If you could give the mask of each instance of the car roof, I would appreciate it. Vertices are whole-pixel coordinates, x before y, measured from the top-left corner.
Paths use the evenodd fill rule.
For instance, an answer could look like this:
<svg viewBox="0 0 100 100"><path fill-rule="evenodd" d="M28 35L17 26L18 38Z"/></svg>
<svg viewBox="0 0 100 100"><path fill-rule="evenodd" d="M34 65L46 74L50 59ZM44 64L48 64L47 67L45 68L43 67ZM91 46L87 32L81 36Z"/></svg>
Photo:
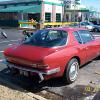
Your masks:
<svg viewBox="0 0 100 100"><path fill-rule="evenodd" d="M88 29L84 28L79 27L81 28L75 27L57 27L55 28L47 28L47 29L60 30L64 30L69 32L70 31L77 31L82 30L86 30Z"/></svg>

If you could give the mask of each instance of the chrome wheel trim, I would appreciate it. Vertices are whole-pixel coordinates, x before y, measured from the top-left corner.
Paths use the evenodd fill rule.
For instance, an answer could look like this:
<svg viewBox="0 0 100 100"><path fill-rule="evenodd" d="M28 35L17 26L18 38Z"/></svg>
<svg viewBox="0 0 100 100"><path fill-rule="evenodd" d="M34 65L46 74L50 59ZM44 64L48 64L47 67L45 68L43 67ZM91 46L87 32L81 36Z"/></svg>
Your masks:
<svg viewBox="0 0 100 100"><path fill-rule="evenodd" d="M98 29L96 27L95 32L98 32Z"/></svg>
<svg viewBox="0 0 100 100"><path fill-rule="evenodd" d="M78 72L79 66L78 62L74 62L70 67L69 74L69 78L71 81L75 81L78 75Z"/></svg>

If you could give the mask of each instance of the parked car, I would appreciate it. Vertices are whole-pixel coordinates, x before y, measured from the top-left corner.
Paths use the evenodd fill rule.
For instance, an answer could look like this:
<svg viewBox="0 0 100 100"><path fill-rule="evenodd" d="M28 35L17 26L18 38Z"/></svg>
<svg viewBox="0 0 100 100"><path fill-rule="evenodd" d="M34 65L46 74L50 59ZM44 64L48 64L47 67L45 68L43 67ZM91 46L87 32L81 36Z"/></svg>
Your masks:
<svg viewBox="0 0 100 100"><path fill-rule="evenodd" d="M90 22L80 22L80 26L87 28L89 31L99 32L100 30L100 25L96 25Z"/></svg>
<svg viewBox="0 0 100 100"><path fill-rule="evenodd" d="M79 27L79 23L71 23L73 24L69 24L69 27Z"/></svg>
<svg viewBox="0 0 100 100"><path fill-rule="evenodd" d="M7 48L4 52L5 60L5 64L7 65L11 72L13 72L17 74L21 74L22 75L35 77L38 76L40 80L40 81L47 80L51 78L58 77L63 77L64 82L68 83L72 83L73 82L77 79L79 67L83 65L89 61L95 58L100 55L100 39L95 39L89 31L83 28L67 28L63 27L65 28L55 28L45 29L39 30L34 33L34 35L27 39L26 40L26 41L20 44L14 45L11 47Z"/></svg>
<svg viewBox="0 0 100 100"><path fill-rule="evenodd" d="M81 23L76 23L68 25L71 27L79 27L88 29L90 31L96 32L100 32L100 25L96 25L91 22L79 22Z"/></svg>

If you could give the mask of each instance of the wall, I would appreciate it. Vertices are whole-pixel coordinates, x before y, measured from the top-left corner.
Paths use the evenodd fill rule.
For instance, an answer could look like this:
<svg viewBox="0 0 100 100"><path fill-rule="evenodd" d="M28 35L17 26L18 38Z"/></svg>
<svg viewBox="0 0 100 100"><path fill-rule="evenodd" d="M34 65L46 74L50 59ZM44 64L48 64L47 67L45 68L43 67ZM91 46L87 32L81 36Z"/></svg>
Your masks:
<svg viewBox="0 0 100 100"><path fill-rule="evenodd" d="M56 20L56 13L60 13L62 15L63 11L63 7L61 1L59 0L44 0L44 8L43 6L44 10L44 13L43 11L44 15L44 18L42 16L43 20L45 18L45 13L48 12L46 13L51 13L51 17L52 15L51 20L51 21L55 22ZM62 16L61 17L62 20ZM46 20L44 20L44 21L45 21Z"/></svg>

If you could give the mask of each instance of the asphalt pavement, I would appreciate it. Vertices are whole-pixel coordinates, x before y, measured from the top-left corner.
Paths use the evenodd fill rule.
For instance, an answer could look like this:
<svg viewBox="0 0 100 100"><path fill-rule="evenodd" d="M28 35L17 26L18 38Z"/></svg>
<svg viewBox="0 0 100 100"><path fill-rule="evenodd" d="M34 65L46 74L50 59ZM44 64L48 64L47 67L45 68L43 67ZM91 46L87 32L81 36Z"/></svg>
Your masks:
<svg viewBox="0 0 100 100"><path fill-rule="evenodd" d="M19 76L12 76L9 72L6 66L0 62L0 77L3 77L3 79L12 82L14 84L18 85L23 88L31 92L36 93L40 92L44 90L58 95L62 97L63 100L100 100L100 57L99 57L85 65L80 68L79 72L79 76L76 82L70 85L68 85L64 84L61 80L61 78L52 79L47 81L45 81L39 84L36 84L35 81L25 77ZM8 38L6 39L0 39L0 60L1 62L4 58L3 54L2 54L4 50L5 49L10 46L19 42L19 41L23 36L21 31L17 29L5 29L6 34L7 32ZM100 38L100 32L96 33L92 33L96 38ZM61 100L60 98L59 100ZM49 97L48 98L49 100Z"/></svg>

